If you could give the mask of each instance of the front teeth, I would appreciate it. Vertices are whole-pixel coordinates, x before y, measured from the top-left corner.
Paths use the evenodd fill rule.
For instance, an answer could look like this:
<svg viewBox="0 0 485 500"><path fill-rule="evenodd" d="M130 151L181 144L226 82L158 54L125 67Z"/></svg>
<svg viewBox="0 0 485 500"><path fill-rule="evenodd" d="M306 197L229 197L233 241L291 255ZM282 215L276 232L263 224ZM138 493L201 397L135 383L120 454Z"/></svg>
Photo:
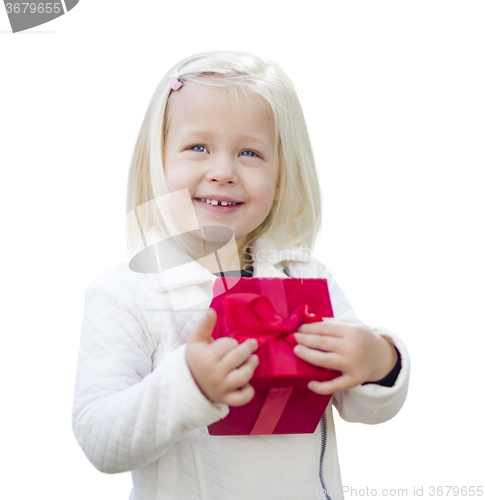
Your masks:
<svg viewBox="0 0 485 500"><path fill-rule="evenodd" d="M232 206L237 204L237 202L230 202L224 201L218 202L217 200L213 200L205 199L202 198L199 200L204 201L208 204L217 205L228 206L226 205Z"/></svg>

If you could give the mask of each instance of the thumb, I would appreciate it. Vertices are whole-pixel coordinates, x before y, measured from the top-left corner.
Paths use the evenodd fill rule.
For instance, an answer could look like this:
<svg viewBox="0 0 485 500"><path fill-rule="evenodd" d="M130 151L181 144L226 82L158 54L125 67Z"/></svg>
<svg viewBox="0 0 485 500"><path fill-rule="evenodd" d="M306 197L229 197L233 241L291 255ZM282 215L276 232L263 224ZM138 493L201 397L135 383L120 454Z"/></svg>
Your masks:
<svg viewBox="0 0 485 500"><path fill-rule="evenodd" d="M200 342L210 342L213 340L212 335L213 330L215 326L217 319L217 315L214 309L209 308L206 314L201 322L197 327L193 334L188 339L187 343Z"/></svg>

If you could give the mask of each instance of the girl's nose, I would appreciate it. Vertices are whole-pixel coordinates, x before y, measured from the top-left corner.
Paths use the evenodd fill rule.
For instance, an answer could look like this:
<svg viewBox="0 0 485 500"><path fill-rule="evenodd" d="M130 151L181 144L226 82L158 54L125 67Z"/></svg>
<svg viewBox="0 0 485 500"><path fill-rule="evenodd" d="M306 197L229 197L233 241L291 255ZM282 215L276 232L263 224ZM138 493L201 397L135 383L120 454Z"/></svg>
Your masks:
<svg viewBox="0 0 485 500"><path fill-rule="evenodd" d="M225 160L215 161L211 166L207 173L207 180L211 183L219 183L223 185L228 184L236 184L238 180L236 167L232 161L226 158Z"/></svg>

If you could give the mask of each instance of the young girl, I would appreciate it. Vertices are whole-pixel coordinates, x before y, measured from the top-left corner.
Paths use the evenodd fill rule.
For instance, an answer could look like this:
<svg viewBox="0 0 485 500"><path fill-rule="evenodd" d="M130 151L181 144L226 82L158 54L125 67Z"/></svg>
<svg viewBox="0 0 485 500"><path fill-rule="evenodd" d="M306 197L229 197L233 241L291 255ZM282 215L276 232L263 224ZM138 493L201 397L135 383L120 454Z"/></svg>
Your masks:
<svg viewBox="0 0 485 500"><path fill-rule="evenodd" d="M251 276L327 278L335 317L299 327L295 354L310 363L342 371L342 375L329 382L310 382L309 389L320 394L333 394L332 402L344 420L373 424L387 421L399 411L406 397L410 362L405 346L395 334L381 328L372 329L356 320L348 302L327 268L301 248L312 246L320 225L320 194L310 143L298 98L285 73L277 66L245 53L217 52L196 55L181 62L163 78L150 103L136 144L129 176L128 213L144 213L141 233L132 216L127 227L130 256L169 234L170 216L154 209L151 201L180 191L188 194L188 212L194 211L199 226L220 226L233 230L239 260L233 268ZM206 427L227 415L229 406L245 405L255 395L250 381L258 362L256 341L250 339L240 344L230 338L211 339L217 315L209 307L216 271L198 262L190 262L190 271L169 274L132 271L127 261L111 269L87 288L73 415L74 434L91 462L100 470L109 473L132 471L134 487L129 500L182 499L269 499L283 496L343 499L331 403L314 434L243 436L210 436ZM174 291L187 302L175 307L172 300Z"/></svg>

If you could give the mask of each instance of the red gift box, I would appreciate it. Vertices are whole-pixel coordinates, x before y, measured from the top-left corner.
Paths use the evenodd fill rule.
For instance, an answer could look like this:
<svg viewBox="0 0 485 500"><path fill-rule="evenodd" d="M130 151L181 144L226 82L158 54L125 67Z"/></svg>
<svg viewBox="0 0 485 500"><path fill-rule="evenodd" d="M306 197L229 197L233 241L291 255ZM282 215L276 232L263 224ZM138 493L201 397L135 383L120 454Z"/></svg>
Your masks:
<svg viewBox="0 0 485 500"><path fill-rule="evenodd" d="M235 337L240 343L249 338L257 338L259 346L256 353L259 357L259 363L250 382L255 390L255 397L244 406L232 407L226 417L208 426L209 435L249 435L314 433L332 395L319 395L307 388L307 382L332 380L341 372L316 366L298 358L293 351L296 341L293 334L301 324L319 321L324 317L334 317L326 279L224 277L216 280L211 306L217 313L218 320L213 332L213 339L225 336Z"/></svg>

